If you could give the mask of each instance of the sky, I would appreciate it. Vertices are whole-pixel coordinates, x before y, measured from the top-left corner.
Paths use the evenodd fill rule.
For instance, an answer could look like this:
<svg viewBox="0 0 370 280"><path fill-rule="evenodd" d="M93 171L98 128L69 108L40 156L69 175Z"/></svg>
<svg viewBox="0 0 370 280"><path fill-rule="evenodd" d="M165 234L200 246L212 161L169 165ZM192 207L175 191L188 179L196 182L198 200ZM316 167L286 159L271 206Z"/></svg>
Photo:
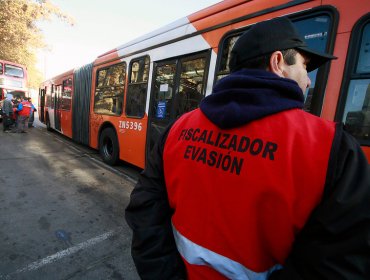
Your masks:
<svg viewBox="0 0 370 280"><path fill-rule="evenodd" d="M115 48L134 39L202 9L222 1L219 0L104 0L51 0L55 5L74 19L74 27L56 18L39 24L48 47L39 52L37 66L46 79L91 62L99 55Z"/></svg>

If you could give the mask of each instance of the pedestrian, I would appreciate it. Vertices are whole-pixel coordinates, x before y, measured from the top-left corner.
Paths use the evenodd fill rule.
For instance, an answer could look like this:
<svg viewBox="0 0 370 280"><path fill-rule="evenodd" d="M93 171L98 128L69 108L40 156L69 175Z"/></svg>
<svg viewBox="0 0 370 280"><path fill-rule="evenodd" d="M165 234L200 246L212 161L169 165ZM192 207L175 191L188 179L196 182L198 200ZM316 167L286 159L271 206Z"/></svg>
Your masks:
<svg viewBox="0 0 370 280"><path fill-rule="evenodd" d="M22 97L21 96L21 101L18 105L17 109L16 110L18 115L17 120L17 126L15 130L11 132L23 133L26 133L26 129L28 125L28 119L30 115L32 106L31 105L26 98Z"/></svg>
<svg viewBox="0 0 370 280"><path fill-rule="evenodd" d="M28 99L28 103L29 102L31 106L31 110L30 115L28 121L28 128L35 127L33 126L34 118L34 112L38 111L37 110L33 104L32 101L31 97L29 97Z"/></svg>
<svg viewBox="0 0 370 280"><path fill-rule="evenodd" d="M342 129L342 125L322 119L303 111L304 92L311 82L307 74L335 57L310 50L289 19L284 17L255 24L239 38L232 50L230 65L231 74L219 81L215 86L212 94L203 99L199 108L184 115L168 128L156 145L132 193L126 212L126 220L133 231L132 254L138 273L144 279L370 279L370 174L367 160L356 140Z"/></svg>
<svg viewBox="0 0 370 280"><path fill-rule="evenodd" d="M19 103L20 105L21 100L19 96L17 97L12 100L13 104L13 120L15 125L15 129L17 127L18 123L18 114L17 110Z"/></svg>
<svg viewBox="0 0 370 280"><path fill-rule="evenodd" d="M4 99L2 107L3 111L3 132L8 133L6 132L10 132L10 127L12 123L13 115L13 106L12 101L11 101L13 97L12 94L7 93L6 99Z"/></svg>

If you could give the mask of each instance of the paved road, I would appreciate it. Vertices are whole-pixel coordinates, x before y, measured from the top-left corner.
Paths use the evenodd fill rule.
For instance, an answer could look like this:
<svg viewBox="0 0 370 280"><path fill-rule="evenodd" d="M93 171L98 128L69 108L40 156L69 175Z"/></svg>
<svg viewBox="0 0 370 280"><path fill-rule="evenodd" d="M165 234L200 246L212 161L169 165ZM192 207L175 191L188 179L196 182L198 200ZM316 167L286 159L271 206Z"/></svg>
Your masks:
<svg viewBox="0 0 370 280"><path fill-rule="evenodd" d="M67 139L55 133L48 132L42 127L30 128L27 134L0 133L0 279L90 279L138 279L130 253L131 232L124 220L124 211L135 182L130 176L125 175L122 167L113 169L100 162L95 151L73 144ZM135 176L137 172L130 170L128 174Z"/></svg>

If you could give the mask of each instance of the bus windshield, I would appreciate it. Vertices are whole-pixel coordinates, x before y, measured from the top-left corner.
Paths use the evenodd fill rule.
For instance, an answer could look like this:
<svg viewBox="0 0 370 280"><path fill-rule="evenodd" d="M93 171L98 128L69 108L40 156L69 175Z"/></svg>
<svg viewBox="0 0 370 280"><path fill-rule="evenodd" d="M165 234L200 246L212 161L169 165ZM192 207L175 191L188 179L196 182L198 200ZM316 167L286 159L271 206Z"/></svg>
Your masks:
<svg viewBox="0 0 370 280"><path fill-rule="evenodd" d="M13 65L5 64L5 75L15 77L22 78L24 77L24 73L22 68Z"/></svg>

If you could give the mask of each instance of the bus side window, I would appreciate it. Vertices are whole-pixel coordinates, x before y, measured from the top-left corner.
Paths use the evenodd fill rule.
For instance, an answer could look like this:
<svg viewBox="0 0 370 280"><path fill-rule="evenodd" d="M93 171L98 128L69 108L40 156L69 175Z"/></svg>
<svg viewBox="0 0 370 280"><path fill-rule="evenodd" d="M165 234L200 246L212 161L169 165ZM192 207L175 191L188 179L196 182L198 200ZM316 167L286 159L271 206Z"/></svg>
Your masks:
<svg viewBox="0 0 370 280"><path fill-rule="evenodd" d="M298 30L301 36L305 41L308 47L322 53L328 52L328 46L330 35L332 28L332 20L329 14L324 13L308 17L309 18L298 18L297 20L293 20L294 25ZM303 109L307 112L317 115L320 115L325 92L320 92L316 85L317 84L324 83L324 79L322 75L319 74L321 67L308 73L308 75L311 81L311 86L304 93L305 102Z"/></svg>
<svg viewBox="0 0 370 280"><path fill-rule="evenodd" d="M175 116L176 118L180 116L185 113L195 109L199 107L201 101L204 97L204 85L207 66L207 62L206 57L200 57L193 59L189 60L181 61L180 76L179 87L176 95L175 102Z"/></svg>
<svg viewBox="0 0 370 280"><path fill-rule="evenodd" d="M3 65L4 64L0 63L0 75L4 74L3 73Z"/></svg>
<svg viewBox="0 0 370 280"><path fill-rule="evenodd" d="M54 109L55 101L55 86L53 83L51 86L51 102L50 106L51 104L50 108L53 109Z"/></svg>
<svg viewBox="0 0 370 280"><path fill-rule="evenodd" d="M222 78L226 76L230 73L229 64L231 55L231 51L234 45L239 38L241 34L242 33L237 33L239 34L234 34L231 36L226 37L223 41L221 51L221 58L219 68L217 74L215 83Z"/></svg>
<svg viewBox="0 0 370 280"><path fill-rule="evenodd" d="M125 62L116 64L103 69L99 69L97 72L97 81L94 98L94 112L98 114L113 115L119 116L122 112L123 100L125 86L126 68L126 63Z"/></svg>
<svg viewBox="0 0 370 280"><path fill-rule="evenodd" d="M24 73L22 68L20 67L8 64L5 64L5 75L11 76L19 78L23 78L24 77Z"/></svg>
<svg viewBox="0 0 370 280"><path fill-rule="evenodd" d="M312 14L308 17L302 17L294 19L293 22L298 31L307 44L309 48L313 49L319 52L328 52L329 39L332 31L332 19L329 13ZM305 99L304 110L316 115L320 115L325 92L319 92L316 85L316 80L318 80L322 87L325 88L322 84L324 79L322 77L319 73L319 69L316 69L308 74L311 81L311 86L304 94ZM242 33L248 29L245 29L241 31L239 30L228 35L223 40L220 49L220 60L216 74L216 82L230 73L229 64L231 56L231 51L235 43Z"/></svg>
<svg viewBox="0 0 370 280"><path fill-rule="evenodd" d="M73 79L69 78L65 80L63 80L62 99L62 109L69 111L70 111L71 107L72 89L72 80Z"/></svg>
<svg viewBox="0 0 370 280"><path fill-rule="evenodd" d="M127 93L126 98L126 115L130 117L140 118L144 117L145 113L145 109L147 96L149 69L150 60L148 56L138 59L133 60L130 65L130 73Z"/></svg>
<svg viewBox="0 0 370 280"><path fill-rule="evenodd" d="M352 52L347 55L355 63L350 68L349 78L346 89L344 93L345 102L344 109L342 113L342 119L347 131L351 133L361 143L369 146L370 142L370 18L369 18L354 29L353 34L357 34L351 38L351 44L356 47L352 48Z"/></svg>

